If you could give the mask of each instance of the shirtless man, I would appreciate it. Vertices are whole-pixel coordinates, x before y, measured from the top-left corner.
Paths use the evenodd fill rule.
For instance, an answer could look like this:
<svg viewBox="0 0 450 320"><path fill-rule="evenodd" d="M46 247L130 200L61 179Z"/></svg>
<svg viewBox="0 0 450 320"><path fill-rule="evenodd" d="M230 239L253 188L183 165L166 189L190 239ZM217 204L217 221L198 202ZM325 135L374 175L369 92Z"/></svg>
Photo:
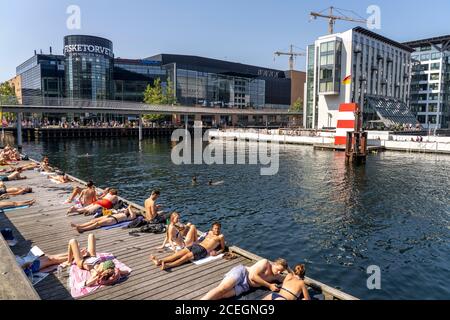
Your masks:
<svg viewBox="0 0 450 320"><path fill-rule="evenodd" d="M105 216L95 219L91 220L91 221L84 224L79 225L72 223L71 226L76 229L78 233L82 233L88 231L94 230L106 226L110 226L121 223L127 221L131 221L137 218L137 213L133 209L131 205L127 209L123 209L118 211L109 216Z"/></svg>
<svg viewBox="0 0 450 320"><path fill-rule="evenodd" d="M310 300L308 289L304 281L306 271L305 269L305 265L301 264L295 267L293 272L288 275L285 279L279 293L274 292L266 296L263 300L300 300L303 296L303 300Z"/></svg>
<svg viewBox="0 0 450 320"><path fill-rule="evenodd" d="M40 167L40 171L47 172L47 173L51 173L55 171L55 169L50 166L49 163L49 158L45 156L41 163Z"/></svg>
<svg viewBox="0 0 450 320"><path fill-rule="evenodd" d="M201 300L216 300L225 299L241 295L247 292L252 288L266 287L273 292L279 292L280 290L274 282L282 282L283 278L280 274L289 268L285 259L278 259L273 263L267 260L261 260L251 267L246 267L243 265L239 265L226 274L223 280L218 287L212 290L205 295Z"/></svg>
<svg viewBox="0 0 450 320"><path fill-rule="evenodd" d="M163 214L163 211L158 211L161 207L160 205L156 205L156 202L160 195L160 191L158 190L154 190L156 191L153 191L150 197L146 200L144 204L145 212L145 219L146 221L150 221L154 220L157 216Z"/></svg>
<svg viewBox="0 0 450 320"><path fill-rule="evenodd" d="M108 210L112 209L119 199L118 196L118 191L114 189L110 189L108 193L99 197L99 198L100 199L84 208L79 209L75 206L74 206L68 210L68 215L72 213L88 215L92 215L100 209L103 208Z"/></svg>
<svg viewBox="0 0 450 320"><path fill-rule="evenodd" d="M9 196L16 196L32 193L32 188L7 188L5 184L4 183L0 181L0 197Z"/></svg>
<svg viewBox="0 0 450 320"><path fill-rule="evenodd" d="M9 201L0 201L0 209L9 209L21 207L26 206L31 206L37 201L33 199L34 200L22 201L15 202Z"/></svg>
<svg viewBox="0 0 450 320"><path fill-rule="evenodd" d="M65 184L73 181L65 174L60 174L62 175L52 176L53 177L49 176L47 178L54 181L54 182L59 183Z"/></svg>
<svg viewBox="0 0 450 320"><path fill-rule="evenodd" d="M72 203L74 199L78 196L79 205L80 204L84 207L90 205L96 201L97 197L95 187L93 182L89 181L87 184L87 188L83 189L79 187L75 187L71 195L67 201L65 202L68 203Z"/></svg>
<svg viewBox="0 0 450 320"><path fill-rule="evenodd" d="M219 256L225 249L225 237L221 233L221 223L215 222L212 227L211 231L209 231L205 239L200 244L196 243L168 257L160 260L151 254L150 259L156 266L160 266L162 271L163 270L180 266L190 261L196 261L201 260L210 256Z"/></svg>
<svg viewBox="0 0 450 320"><path fill-rule="evenodd" d="M21 175L22 171L20 168L13 173L7 176L0 176L0 181L5 182L9 181L22 180L27 179L26 177L22 177Z"/></svg>

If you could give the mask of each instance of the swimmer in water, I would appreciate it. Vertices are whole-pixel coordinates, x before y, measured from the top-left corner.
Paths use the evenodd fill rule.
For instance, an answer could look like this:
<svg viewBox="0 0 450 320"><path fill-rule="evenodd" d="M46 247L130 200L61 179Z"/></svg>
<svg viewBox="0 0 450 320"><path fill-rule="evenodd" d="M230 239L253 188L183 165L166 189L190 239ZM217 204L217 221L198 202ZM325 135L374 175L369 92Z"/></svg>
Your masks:
<svg viewBox="0 0 450 320"><path fill-rule="evenodd" d="M213 182L213 180L209 180L208 185L209 186L218 186L224 184L224 181Z"/></svg>
<svg viewBox="0 0 450 320"><path fill-rule="evenodd" d="M195 175L192 179L192 185L197 185L197 178Z"/></svg>

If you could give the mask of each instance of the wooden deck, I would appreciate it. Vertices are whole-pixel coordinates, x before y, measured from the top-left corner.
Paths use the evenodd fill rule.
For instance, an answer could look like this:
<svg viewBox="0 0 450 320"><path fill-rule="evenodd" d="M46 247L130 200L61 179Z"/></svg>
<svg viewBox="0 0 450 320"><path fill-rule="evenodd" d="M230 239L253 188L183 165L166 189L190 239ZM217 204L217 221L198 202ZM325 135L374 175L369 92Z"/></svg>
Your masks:
<svg viewBox="0 0 450 320"><path fill-rule="evenodd" d="M97 252L111 253L133 270L129 278L125 281L114 286L103 288L91 295L84 297L83 300L195 300L200 298L211 289L219 284L225 274L233 267L239 264L252 265L259 256L249 254L236 247L236 252L244 253L236 259L231 261L219 260L200 266L190 263L168 272L159 270L148 259L150 254L162 255L155 248L161 245L165 235L143 234L136 236L129 235L128 230L118 229L108 230L97 230L92 232L97 237ZM74 185L82 185L77 182L69 184L55 184L36 171L28 171L23 174L28 180L6 182L7 187L22 186L31 186L35 193L11 198L11 201L16 201L36 199L37 203L30 208L10 211L0 215L0 228L11 228L20 244L12 248L13 253L17 255L26 255L31 247L36 245L48 254L57 254L66 252L69 240L73 238L79 240L82 246L86 246L87 234L80 235L69 226L71 222L85 222L92 218L83 216L67 217L65 214L69 206L64 204ZM65 270L60 279L55 272L34 287L41 299L50 300L72 299L67 286L68 275ZM354 298L310 279L308 280L317 287L327 288L325 291L344 299ZM268 292L260 291L253 294L252 299L259 299ZM170 255L171 251L167 250L162 256Z"/></svg>

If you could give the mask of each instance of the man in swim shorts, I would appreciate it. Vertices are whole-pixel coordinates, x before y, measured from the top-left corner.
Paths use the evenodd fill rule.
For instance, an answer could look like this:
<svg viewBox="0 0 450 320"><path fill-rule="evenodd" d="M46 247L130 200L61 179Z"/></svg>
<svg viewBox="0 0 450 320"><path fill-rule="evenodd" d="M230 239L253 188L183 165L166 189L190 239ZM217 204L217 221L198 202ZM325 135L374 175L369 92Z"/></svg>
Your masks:
<svg viewBox="0 0 450 320"><path fill-rule="evenodd" d="M216 300L225 299L241 295L247 292L252 288L266 287L273 292L278 292L279 289L275 282L282 282L283 278L280 274L289 268L285 259L278 259L273 263L265 259L260 261L251 267L246 267L242 265L237 266L227 273L219 286L206 294L201 300Z"/></svg>

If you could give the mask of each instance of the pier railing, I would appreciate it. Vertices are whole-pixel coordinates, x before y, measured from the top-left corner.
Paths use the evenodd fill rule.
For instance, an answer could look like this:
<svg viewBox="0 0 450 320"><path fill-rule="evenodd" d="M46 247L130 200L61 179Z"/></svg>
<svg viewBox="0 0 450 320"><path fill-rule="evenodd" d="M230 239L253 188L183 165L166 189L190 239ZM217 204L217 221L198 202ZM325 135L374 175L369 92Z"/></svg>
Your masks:
<svg viewBox="0 0 450 320"><path fill-rule="evenodd" d="M127 114L189 114L193 115L197 114L206 115L290 115L295 116L304 114L300 112L291 112L286 109L260 108L215 107L205 107L174 105L151 105L137 102L114 100L100 100L84 99L62 98L53 98L38 96L24 96L19 99L14 96L0 96L0 106L7 112L43 112L64 113L76 111L79 112L95 112L112 114L116 113Z"/></svg>

